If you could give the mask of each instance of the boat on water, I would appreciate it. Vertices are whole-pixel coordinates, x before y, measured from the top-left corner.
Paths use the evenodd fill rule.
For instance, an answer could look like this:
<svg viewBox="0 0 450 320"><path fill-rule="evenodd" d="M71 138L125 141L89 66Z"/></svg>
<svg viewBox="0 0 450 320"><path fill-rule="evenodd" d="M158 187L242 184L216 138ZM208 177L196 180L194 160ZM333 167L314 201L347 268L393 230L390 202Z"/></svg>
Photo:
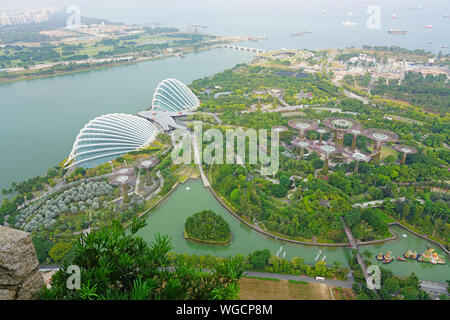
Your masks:
<svg viewBox="0 0 450 320"><path fill-rule="evenodd" d="M448 46L447 44L441 47L445 49L449 47Z"/></svg>
<svg viewBox="0 0 450 320"><path fill-rule="evenodd" d="M359 23L348 21L350 20L347 20L343 22L342 25L347 26L357 26L358 24Z"/></svg>
<svg viewBox="0 0 450 320"><path fill-rule="evenodd" d="M434 27L431 25L426 25L421 28L429 29L432 29Z"/></svg>
<svg viewBox="0 0 450 320"><path fill-rule="evenodd" d="M389 31L388 29L388 34L403 35L407 34L407 31L403 30L398 30L390 29Z"/></svg>
<svg viewBox="0 0 450 320"><path fill-rule="evenodd" d="M418 261L421 262L427 262L433 264L445 264L445 262L444 258L438 255L433 248L429 248L423 253L419 256Z"/></svg>
<svg viewBox="0 0 450 320"><path fill-rule="evenodd" d="M403 257L399 256L395 259L398 261L405 261L407 260Z"/></svg>
<svg viewBox="0 0 450 320"><path fill-rule="evenodd" d="M384 259L383 263L390 263L393 259L392 253L393 252L389 251L384 255Z"/></svg>
<svg viewBox="0 0 450 320"><path fill-rule="evenodd" d="M404 256L406 259L410 259L415 260L417 257L417 252L413 252L411 249L409 250L405 253L404 252Z"/></svg>
<svg viewBox="0 0 450 320"><path fill-rule="evenodd" d="M408 10L412 10L423 9L425 8L421 5L419 6L410 6L402 7L402 9Z"/></svg>
<svg viewBox="0 0 450 320"><path fill-rule="evenodd" d="M450 17L449 16L448 13L444 13L443 17L446 18Z"/></svg>
<svg viewBox="0 0 450 320"><path fill-rule="evenodd" d="M393 260L392 252L390 251L389 250L386 254L380 253L377 257L376 255L376 259L380 261L384 264L386 264L392 262Z"/></svg>
<svg viewBox="0 0 450 320"><path fill-rule="evenodd" d="M311 31L305 30L301 29L303 30L298 31L300 32L292 33L291 36L303 36L303 35L312 33Z"/></svg>
<svg viewBox="0 0 450 320"><path fill-rule="evenodd" d="M396 19L397 17L396 13L393 13L392 18L392 19Z"/></svg>

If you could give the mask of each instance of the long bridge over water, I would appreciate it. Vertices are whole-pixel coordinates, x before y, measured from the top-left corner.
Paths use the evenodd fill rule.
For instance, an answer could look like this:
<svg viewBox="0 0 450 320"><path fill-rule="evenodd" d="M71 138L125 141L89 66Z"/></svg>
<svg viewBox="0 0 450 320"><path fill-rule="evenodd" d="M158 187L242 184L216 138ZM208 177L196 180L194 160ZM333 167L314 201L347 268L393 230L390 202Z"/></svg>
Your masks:
<svg viewBox="0 0 450 320"><path fill-rule="evenodd" d="M363 272L366 283L372 282L369 275L367 271L367 267L365 263L360 254L359 249L357 245L357 243L352 234L351 231L346 224L344 219L342 217L342 221L344 224L344 230L347 236L351 246L351 248L356 250L356 257L359 264L360 265Z"/></svg>
<svg viewBox="0 0 450 320"><path fill-rule="evenodd" d="M237 50L242 51L253 52L258 53L258 54L267 52L267 50L263 49L253 48L240 46L224 44L223 47L224 48L234 49Z"/></svg>

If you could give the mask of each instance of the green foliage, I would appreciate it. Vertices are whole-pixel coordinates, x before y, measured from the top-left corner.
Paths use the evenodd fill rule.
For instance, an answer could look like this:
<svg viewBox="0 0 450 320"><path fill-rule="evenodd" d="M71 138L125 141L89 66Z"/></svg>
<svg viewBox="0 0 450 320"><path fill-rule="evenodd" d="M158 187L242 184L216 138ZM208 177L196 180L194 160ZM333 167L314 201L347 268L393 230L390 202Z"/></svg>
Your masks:
<svg viewBox="0 0 450 320"><path fill-rule="evenodd" d="M122 300L129 299L134 300L189 299L235 299L239 290L238 281L242 276L242 260L238 258L228 258L216 263L212 272L205 272L183 263L179 264L172 262L168 254L172 247L169 237L158 234L150 244L134 234L145 224L135 221L131 232L124 230L120 223L116 221L113 226L94 231L87 235L82 235L76 244L75 254L72 263L79 266L81 270L81 290L69 290L66 284L69 274L65 272L69 268L67 264L52 277L52 289L43 289L40 296L45 299L58 300Z"/></svg>
<svg viewBox="0 0 450 320"><path fill-rule="evenodd" d="M69 252L72 247L73 246L69 243L65 242L58 242L49 250L48 254L56 263L61 262L64 256Z"/></svg>
<svg viewBox="0 0 450 320"><path fill-rule="evenodd" d="M45 239L41 237L33 237L32 239L36 252L39 263L42 264L46 263L46 259L49 257L48 254L50 250L54 245L54 243Z"/></svg>
<svg viewBox="0 0 450 320"><path fill-rule="evenodd" d="M263 250L258 250L253 253L249 255L249 259L252 265L257 269L261 269L261 270L268 265L269 260L270 256L270 252L267 248Z"/></svg>
<svg viewBox="0 0 450 320"><path fill-rule="evenodd" d="M230 240L231 234L229 224L219 215L210 210L204 210L197 213L187 219L185 223L185 230L188 236L193 239L211 241L219 241L221 242Z"/></svg>

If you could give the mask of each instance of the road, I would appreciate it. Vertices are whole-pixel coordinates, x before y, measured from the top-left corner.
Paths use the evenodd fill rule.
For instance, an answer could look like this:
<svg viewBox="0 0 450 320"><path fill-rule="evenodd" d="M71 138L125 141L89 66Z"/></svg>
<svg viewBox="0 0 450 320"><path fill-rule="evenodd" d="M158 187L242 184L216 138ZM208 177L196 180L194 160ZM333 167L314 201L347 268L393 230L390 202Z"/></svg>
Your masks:
<svg viewBox="0 0 450 320"><path fill-rule="evenodd" d="M350 273L347 281L339 280L329 279L321 280L317 280L312 277L300 275L295 275L281 274L265 272L245 271L243 276L263 278L268 278L284 280L304 281L310 283L319 283L334 287L348 288L352 288L352 284L354 283L354 279ZM39 269L42 272L54 272L59 270L61 266L40 266ZM211 271L211 269L206 269L206 268L202 271ZM173 270L173 267L169 267L169 269Z"/></svg>
<svg viewBox="0 0 450 320"><path fill-rule="evenodd" d="M282 274L263 272L246 271L245 276L253 277L266 278L272 278L284 280L304 281L310 283L318 283L325 284L329 286L345 288L352 288L352 284L354 283L353 277L349 276L347 281L328 279L322 280L316 280L315 278L307 276L301 276Z"/></svg>

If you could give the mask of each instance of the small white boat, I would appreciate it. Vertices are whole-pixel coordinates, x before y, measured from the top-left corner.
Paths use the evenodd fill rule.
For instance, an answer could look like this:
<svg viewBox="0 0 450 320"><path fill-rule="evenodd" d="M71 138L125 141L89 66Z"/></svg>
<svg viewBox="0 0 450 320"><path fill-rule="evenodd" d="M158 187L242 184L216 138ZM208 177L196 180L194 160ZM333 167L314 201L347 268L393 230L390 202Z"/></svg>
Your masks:
<svg viewBox="0 0 450 320"><path fill-rule="evenodd" d="M357 26L358 24L359 23L348 21L350 20L345 20L347 21L342 22L342 25L347 26Z"/></svg>

